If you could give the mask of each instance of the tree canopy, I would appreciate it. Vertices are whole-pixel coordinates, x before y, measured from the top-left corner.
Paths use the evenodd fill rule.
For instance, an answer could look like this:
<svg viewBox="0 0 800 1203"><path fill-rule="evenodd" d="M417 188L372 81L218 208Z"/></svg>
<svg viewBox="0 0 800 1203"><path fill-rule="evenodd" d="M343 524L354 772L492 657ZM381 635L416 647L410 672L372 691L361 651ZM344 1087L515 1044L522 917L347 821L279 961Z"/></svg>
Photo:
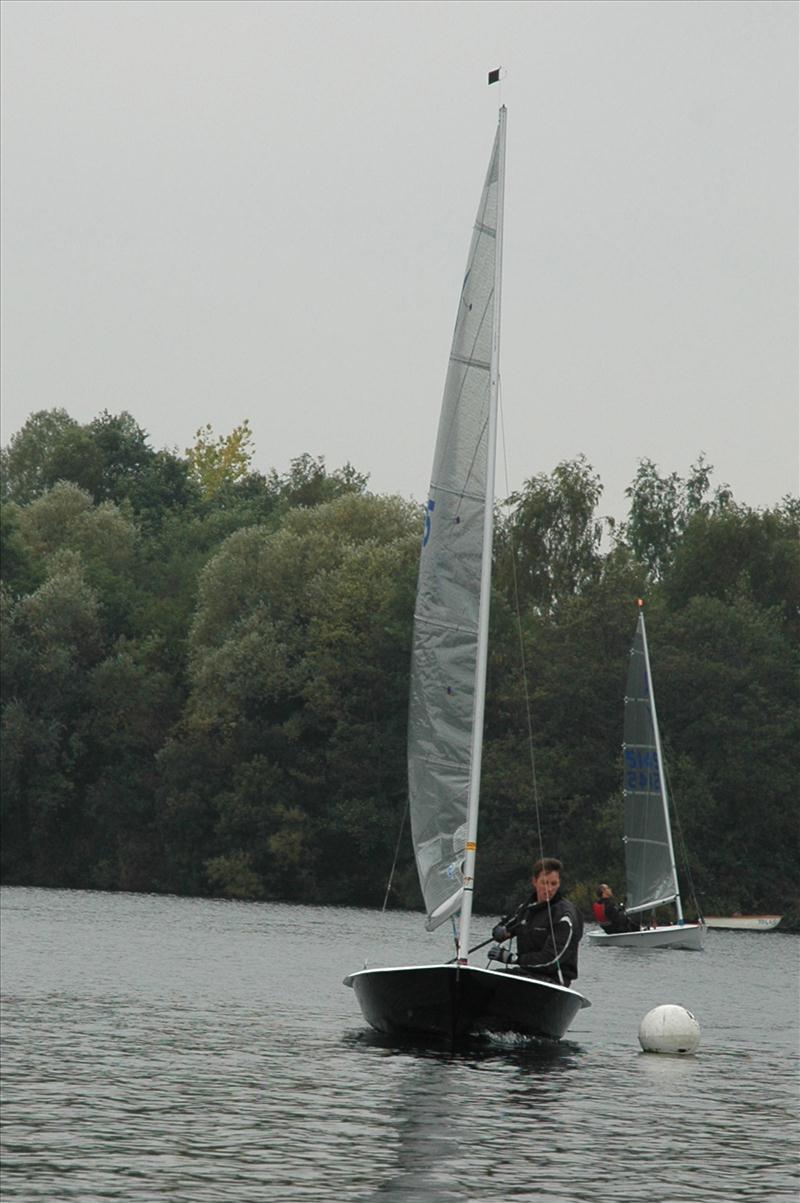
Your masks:
<svg viewBox="0 0 800 1203"><path fill-rule="evenodd" d="M103 413L83 426L56 408L35 413L2 451L2 876L9 883L160 891L378 906L383 899L406 806L405 736L411 633L421 520L416 505L367 491L368 478L349 464L332 471L308 452L265 476L253 469L252 435L246 419L225 436L203 426L187 453L155 449L131 415ZM796 847L798 602L800 598L800 504L792 497L762 511L739 505L701 454L684 478L643 458L629 490L628 519L614 528L599 515L603 484L583 455L532 477L497 510L477 907L498 912L527 878L540 831L546 849L566 861L572 896L584 906L598 878L623 891L621 776L622 696L638 596L647 599L650 651L673 799L701 909L779 911L800 925L800 875ZM391 905L419 907L419 892L408 838L401 841Z"/></svg>

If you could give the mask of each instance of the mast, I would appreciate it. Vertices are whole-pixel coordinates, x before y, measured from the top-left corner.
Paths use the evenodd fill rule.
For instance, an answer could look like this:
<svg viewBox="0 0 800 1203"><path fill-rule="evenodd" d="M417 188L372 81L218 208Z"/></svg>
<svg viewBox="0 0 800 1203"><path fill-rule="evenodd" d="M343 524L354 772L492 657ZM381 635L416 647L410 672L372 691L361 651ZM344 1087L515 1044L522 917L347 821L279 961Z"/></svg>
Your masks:
<svg viewBox="0 0 800 1203"><path fill-rule="evenodd" d="M498 128L498 187L492 343L491 354L486 486L479 602L479 617L474 709L472 730L467 820L466 853L463 874L463 892L457 940L457 960L459 964L467 964L474 888L485 702L493 537L493 514L499 381L500 323L505 179L506 125L507 110L504 105L499 109Z"/></svg>
<svg viewBox="0 0 800 1203"><path fill-rule="evenodd" d="M671 829L668 801L665 782L664 766L651 672L643 608L643 602L639 600L639 621L641 629L649 698L651 710L653 730L658 764L659 786L663 809L671 869L673 877L677 914L679 925L684 923Z"/></svg>

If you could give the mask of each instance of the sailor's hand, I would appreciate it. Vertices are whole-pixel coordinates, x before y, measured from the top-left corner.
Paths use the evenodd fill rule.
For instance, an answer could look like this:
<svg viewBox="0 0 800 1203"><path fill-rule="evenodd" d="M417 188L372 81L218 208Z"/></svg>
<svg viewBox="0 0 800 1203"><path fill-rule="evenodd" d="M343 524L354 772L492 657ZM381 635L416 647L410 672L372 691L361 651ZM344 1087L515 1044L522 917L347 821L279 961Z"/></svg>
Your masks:
<svg viewBox="0 0 800 1203"><path fill-rule="evenodd" d="M514 960L509 950L498 945L493 945L488 952L488 958L499 962L503 964L509 964Z"/></svg>
<svg viewBox="0 0 800 1203"><path fill-rule="evenodd" d="M507 928L503 923L499 923L492 929L492 939L500 943L501 943L510 938L510 933Z"/></svg>

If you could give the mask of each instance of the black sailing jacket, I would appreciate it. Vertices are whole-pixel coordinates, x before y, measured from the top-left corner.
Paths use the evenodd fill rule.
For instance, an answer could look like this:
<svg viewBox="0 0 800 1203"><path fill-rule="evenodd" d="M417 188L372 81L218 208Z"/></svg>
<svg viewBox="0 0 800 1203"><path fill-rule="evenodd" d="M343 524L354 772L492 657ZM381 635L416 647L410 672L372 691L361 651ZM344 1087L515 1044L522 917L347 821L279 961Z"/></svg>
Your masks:
<svg viewBox="0 0 800 1203"><path fill-rule="evenodd" d="M548 977L560 983L558 970L559 964L567 986L578 976L578 945L583 933L583 920L577 908L558 891L550 902L537 902L535 894L504 922L511 935L517 939L517 960L522 971L537 977Z"/></svg>

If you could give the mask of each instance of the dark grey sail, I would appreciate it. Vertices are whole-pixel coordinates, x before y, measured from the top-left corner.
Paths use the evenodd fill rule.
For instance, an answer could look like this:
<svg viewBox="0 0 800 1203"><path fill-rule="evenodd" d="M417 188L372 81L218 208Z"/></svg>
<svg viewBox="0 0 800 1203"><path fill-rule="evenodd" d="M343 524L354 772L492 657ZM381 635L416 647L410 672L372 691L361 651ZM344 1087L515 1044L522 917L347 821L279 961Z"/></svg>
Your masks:
<svg viewBox="0 0 800 1203"><path fill-rule="evenodd" d="M660 742L649 668L644 617L640 611L635 637L631 649L624 712L624 770L623 777L625 850L628 912L641 911L676 900L679 894L669 822L667 795L661 760Z"/></svg>

